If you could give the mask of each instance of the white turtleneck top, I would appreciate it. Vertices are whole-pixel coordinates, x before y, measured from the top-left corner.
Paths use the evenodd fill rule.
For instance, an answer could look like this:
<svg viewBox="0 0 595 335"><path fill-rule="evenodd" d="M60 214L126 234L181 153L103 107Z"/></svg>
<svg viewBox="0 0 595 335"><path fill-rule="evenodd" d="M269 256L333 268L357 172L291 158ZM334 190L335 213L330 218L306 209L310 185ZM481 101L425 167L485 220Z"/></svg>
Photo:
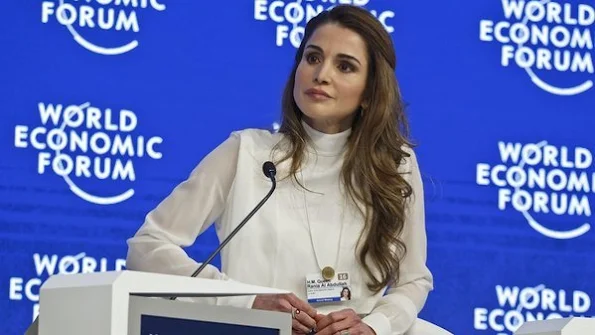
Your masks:
<svg viewBox="0 0 595 335"><path fill-rule="evenodd" d="M331 266L337 271L348 271L351 278L351 301L313 306L322 314L351 307L359 314L368 314L363 320L379 335L404 334L411 326L425 303L428 293L433 287L433 278L426 265L426 239L422 183L414 151L401 167L413 189L402 237L407 247L407 254L401 265L399 283L376 294L368 290L366 274L357 261L356 244L364 224L363 218L344 194L340 178L344 149L351 130L335 134L322 133L301 122L311 140L304 165L298 177L311 192L305 191L288 178L281 180L286 174L288 163L277 165L278 186L273 195L221 252L222 271L209 264L199 277L234 281L288 290L306 302L305 275L319 272L325 266ZM284 135L261 130L249 129L232 133L230 137L204 158L185 180L149 214L141 228L128 242L127 268L133 270L176 274L188 276L199 266L182 248L192 245L197 237L214 222L219 239L225 238L269 191L272 182L262 173L262 164L272 158L271 151ZM209 303L251 308L254 296L193 299Z"/></svg>

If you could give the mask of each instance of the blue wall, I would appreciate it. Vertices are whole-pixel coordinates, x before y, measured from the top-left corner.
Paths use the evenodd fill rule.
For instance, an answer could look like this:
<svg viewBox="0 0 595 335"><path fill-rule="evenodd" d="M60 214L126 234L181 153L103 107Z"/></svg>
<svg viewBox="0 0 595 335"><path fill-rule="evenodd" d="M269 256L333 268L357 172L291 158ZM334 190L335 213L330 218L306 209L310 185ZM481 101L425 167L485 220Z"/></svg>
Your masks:
<svg viewBox="0 0 595 335"><path fill-rule="evenodd" d="M39 286L50 274L123 269L126 250L125 240L143 223L144 215L188 175L192 168L233 130L254 127L274 129L279 119L280 97L304 23L318 8L328 8L334 1L193 1L189 0L125 1L36 1L7 0L0 11L0 262L0 318L9 334L21 334L36 312ZM594 314L591 299L595 293L595 267L592 216L595 187L595 135L595 97L593 60L594 0L528 2L514 1L433 1L347 0L374 11L394 37L398 58L397 74L406 100L425 185L430 264L436 285L421 316L460 334L510 334L524 319ZM216 247L217 237L210 229L189 252L199 260ZM128 150L109 152L114 141ZM66 133L69 146L61 147L60 135ZM70 122L65 122L64 113L73 113Z"/></svg>

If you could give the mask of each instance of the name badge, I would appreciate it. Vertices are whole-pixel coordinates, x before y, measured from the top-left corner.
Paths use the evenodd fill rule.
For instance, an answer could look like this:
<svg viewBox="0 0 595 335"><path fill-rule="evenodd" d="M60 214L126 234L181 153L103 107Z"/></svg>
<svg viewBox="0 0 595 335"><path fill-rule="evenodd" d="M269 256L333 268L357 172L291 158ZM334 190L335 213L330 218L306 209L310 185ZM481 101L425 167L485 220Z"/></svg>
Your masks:
<svg viewBox="0 0 595 335"><path fill-rule="evenodd" d="M308 303L337 302L351 300L351 291L350 278L348 272L337 272L332 279L327 280L322 277L320 273L306 275L306 290Z"/></svg>

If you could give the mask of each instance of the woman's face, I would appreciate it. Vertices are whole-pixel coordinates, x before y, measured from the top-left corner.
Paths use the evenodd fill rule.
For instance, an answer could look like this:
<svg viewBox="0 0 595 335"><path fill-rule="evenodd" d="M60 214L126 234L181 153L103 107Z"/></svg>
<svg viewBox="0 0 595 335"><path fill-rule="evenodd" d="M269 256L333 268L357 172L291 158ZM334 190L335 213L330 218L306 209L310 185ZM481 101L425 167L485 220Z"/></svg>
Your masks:
<svg viewBox="0 0 595 335"><path fill-rule="evenodd" d="M342 297L348 297L349 295L349 293L347 289L343 289L342 292Z"/></svg>
<svg viewBox="0 0 595 335"><path fill-rule="evenodd" d="M314 128L325 133L335 133L350 128L356 112L361 106L368 75L368 54L365 42L361 36L355 32L336 24L326 24L317 28L305 45L304 53L296 71L293 95L298 106L303 113L305 121Z"/></svg>

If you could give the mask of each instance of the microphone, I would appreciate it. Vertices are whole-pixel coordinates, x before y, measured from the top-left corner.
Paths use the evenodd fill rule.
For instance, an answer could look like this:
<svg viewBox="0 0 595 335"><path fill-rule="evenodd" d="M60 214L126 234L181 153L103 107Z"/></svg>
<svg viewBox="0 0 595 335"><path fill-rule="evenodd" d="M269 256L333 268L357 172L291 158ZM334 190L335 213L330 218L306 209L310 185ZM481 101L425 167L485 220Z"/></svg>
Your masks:
<svg viewBox="0 0 595 335"><path fill-rule="evenodd" d="M224 240L220 244L215 251L213 251L207 259L194 271L190 277L195 277L199 275L213 259L230 241L242 228L248 221L264 204L270 197L274 191L276 187L276 168L273 162L267 161L262 165L262 170L265 176L271 180L272 184L270 191L267 194L256 206ZM177 297L173 296L175 297L170 297L170 300L176 300Z"/></svg>

